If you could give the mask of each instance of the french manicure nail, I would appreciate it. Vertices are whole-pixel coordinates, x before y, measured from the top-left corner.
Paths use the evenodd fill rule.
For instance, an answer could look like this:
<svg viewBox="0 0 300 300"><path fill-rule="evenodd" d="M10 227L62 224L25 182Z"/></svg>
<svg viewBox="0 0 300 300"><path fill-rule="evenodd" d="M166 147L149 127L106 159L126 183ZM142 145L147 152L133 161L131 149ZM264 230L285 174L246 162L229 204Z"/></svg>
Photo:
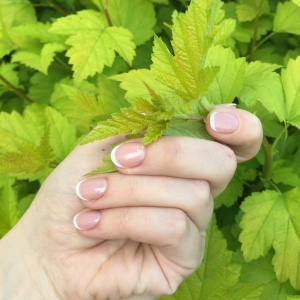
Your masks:
<svg viewBox="0 0 300 300"><path fill-rule="evenodd" d="M79 182L76 186L76 193L79 198L84 201L87 201L99 199L101 197L102 197L106 190L107 186L107 180L104 178L89 178Z"/></svg>
<svg viewBox="0 0 300 300"><path fill-rule="evenodd" d="M210 125L212 129L216 132L221 133L232 133L237 130L238 126L239 126L238 119L233 115L228 113L218 112L213 112L210 117Z"/></svg>
<svg viewBox="0 0 300 300"><path fill-rule="evenodd" d="M111 153L111 158L113 162L117 167L122 168L132 168L137 166L140 165L143 161L145 157L145 148L141 144L131 142L133 143L125 143L118 146L113 149Z"/></svg>
<svg viewBox="0 0 300 300"><path fill-rule="evenodd" d="M79 230L89 230L93 228L99 223L100 217L100 212L98 211L85 211L87 212L82 212L76 215L73 219L73 223L75 227Z"/></svg>

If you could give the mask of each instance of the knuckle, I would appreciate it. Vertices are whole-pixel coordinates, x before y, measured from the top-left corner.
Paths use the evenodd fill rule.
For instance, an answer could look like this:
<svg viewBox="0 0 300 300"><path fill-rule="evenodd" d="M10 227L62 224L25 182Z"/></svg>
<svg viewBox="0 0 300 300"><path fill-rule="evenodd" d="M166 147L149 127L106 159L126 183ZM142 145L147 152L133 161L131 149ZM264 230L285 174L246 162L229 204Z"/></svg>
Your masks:
<svg viewBox="0 0 300 300"><path fill-rule="evenodd" d="M189 230L189 225L188 218L184 212L182 210L178 209L172 209L169 214L167 222L168 234L169 243L173 244L177 244L181 242L188 232Z"/></svg>
<svg viewBox="0 0 300 300"><path fill-rule="evenodd" d="M189 190L189 197L186 202L186 210L190 215L201 214L202 211L207 211L211 206L211 202L212 198L211 193L210 186L208 182L204 180L195 179L191 179L190 181Z"/></svg>
<svg viewBox="0 0 300 300"><path fill-rule="evenodd" d="M192 194L192 203L195 203L193 209L197 209L199 206L202 207L200 208L209 206L210 202L210 194L211 196L210 186L208 182L204 180L200 180L194 179L196 180L192 180L192 190L191 188Z"/></svg>
<svg viewBox="0 0 300 300"><path fill-rule="evenodd" d="M176 162L182 151L182 146L178 138L169 138L167 139L162 139L161 149L158 150L160 150L160 154L156 157L160 157L162 162L164 165L168 165L172 163Z"/></svg>
<svg viewBox="0 0 300 300"><path fill-rule="evenodd" d="M139 178L138 176L134 176L128 175L130 176L126 176L126 186L125 191L127 194L127 198L129 199L133 199L133 200L137 199L137 192L139 188L140 184Z"/></svg>
<svg viewBox="0 0 300 300"><path fill-rule="evenodd" d="M125 207L121 209L120 214L119 221L121 230L126 231L128 227L129 223L131 219L130 212L129 208Z"/></svg>
<svg viewBox="0 0 300 300"><path fill-rule="evenodd" d="M224 146L225 148L223 149L224 157L223 161L222 162L221 175L223 179L224 182L229 182L233 176L236 170L237 166L237 160L234 151L230 148L226 146Z"/></svg>

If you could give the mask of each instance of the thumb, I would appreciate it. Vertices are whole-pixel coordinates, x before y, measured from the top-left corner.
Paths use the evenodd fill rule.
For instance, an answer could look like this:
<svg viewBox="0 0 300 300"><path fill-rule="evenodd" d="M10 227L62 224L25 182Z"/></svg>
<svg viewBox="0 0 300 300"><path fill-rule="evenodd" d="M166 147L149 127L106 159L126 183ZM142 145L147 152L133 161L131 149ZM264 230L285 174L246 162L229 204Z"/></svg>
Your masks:
<svg viewBox="0 0 300 300"><path fill-rule="evenodd" d="M256 155L261 146L263 135L262 125L259 119L254 115L247 111L235 108L235 105L226 105L222 104L217 106L208 116L206 124L206 128L209 134L215 139L221 143L228 145L235 153L237 158L237 162L241 162L250 159Z"/></svg>

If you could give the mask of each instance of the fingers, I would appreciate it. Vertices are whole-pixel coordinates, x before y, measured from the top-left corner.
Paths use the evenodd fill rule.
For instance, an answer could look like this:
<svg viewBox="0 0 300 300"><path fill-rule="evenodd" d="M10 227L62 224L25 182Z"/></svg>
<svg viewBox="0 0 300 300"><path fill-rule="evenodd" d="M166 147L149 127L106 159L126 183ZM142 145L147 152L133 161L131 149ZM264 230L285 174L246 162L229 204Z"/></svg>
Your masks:
<svg viewBox="0 0 300 300"><path fill-rule="evenodd" d="M141 207L176 208L185 212L198 228L200 230L205 230L213 211L213 202L210 187L207 181L192 179L186 179L156 176L141 176L129 175L125 176L116 172L115 174L110 174L104 178L99 176L86 179L77 185L76 190L78 197L83 200L83 203L87 208L100 211L108 208L129 207Z"/></svg>
<svg viewBox="0 0 300 300"><path fill-rule="evenodd" d="M153 143L144 147L138 142L129 141L122 144L113 150L112 154L112 158L120 173L131 175L139 174L140 175L151 175L171 177L196 179L200 178L209 182L214 196L223 191L234 174L236 167L236 158L234 152L228 147L216 142L186 137L163 137Z"/></svg>
<svg viewBox="0 0 300 300"><path fill-rule="evenodd" d="M166 248L166 251L172 252L172 257L179 263L186 264L188 260L191 264L190 268L195 268L202 256L204 243L198 229L195 225L187 216L183 211L175 208L166 208L148 207L144 208L140 207L123 207L121 208L106 209L99 212L96 218L96 211L85 211L85 218L83 221L80 215L75 219L75 223L78 228L84 227L87 223L87 215L91 213L91 222L98 220L93 229L81 231L83 235L94 239L107 240L120 240L127 239L146 244Z"/></svg>
<svg viewBox="0 0 300 300"><path fill-rule="evenodd" d="M220 105L213 111L209 114L207 124L206 122L206 127L209 134L218 141L229 146L236 154L238 162L241 162L250 159L256 155L260 148L263 136L263 132L261 123L257 117L246 111L238 109L233 106Z"/></svg>

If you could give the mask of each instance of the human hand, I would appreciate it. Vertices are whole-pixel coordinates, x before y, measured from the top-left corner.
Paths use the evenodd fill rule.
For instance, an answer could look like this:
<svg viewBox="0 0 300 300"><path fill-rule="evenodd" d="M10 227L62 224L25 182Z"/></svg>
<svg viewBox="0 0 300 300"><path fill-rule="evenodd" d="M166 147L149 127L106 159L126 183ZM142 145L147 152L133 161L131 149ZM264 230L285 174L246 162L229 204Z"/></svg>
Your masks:
<svg viewBox="0 0 300 300"><path fill-rule="evenodd" d="M218 142L182 137L162 137L157 142L142 148L137 141L126 141L116 152L119 163L129 168L119 168L117 173L99 175L89 178L82 183L83 175L98 166L101 160L116 142L121 142L120 138L112 138L86 145L77 147L46 180L28 211L16 226L0 241L0 258L3 271L0 271L0 290L4 299L150 299L174 292L183 279L193 272L199 265L203 256L205 232L213 211L213 198L223 191L233 175L238 161L244 161L254 156L259 149L262 137L261 125L257 118L245 111L232 107L220 106L210 114L207 130ZM75 185L79 195L89 201L78 199L75 192ZM134 154L130 158L124 159L125 152ZM83 230L75 229L72 221L75 215L74 224Z"/></svg>

